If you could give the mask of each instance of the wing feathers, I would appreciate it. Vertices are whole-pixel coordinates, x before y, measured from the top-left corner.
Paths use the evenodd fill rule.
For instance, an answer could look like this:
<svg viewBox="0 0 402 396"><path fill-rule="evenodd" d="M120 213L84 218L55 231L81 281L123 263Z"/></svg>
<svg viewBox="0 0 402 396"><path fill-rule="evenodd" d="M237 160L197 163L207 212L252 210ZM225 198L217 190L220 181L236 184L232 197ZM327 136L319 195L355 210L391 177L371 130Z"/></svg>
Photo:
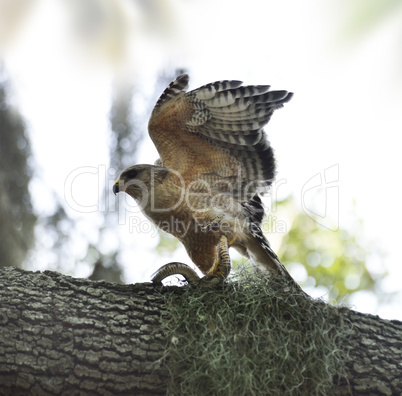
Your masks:
<svg viewBox="0 0 402 396"><path fill-rule="evenodd" d="M247 196L254 195L258 188L270 185L275 175L275 163L273 151L263 130L275 110L280 108L291 99L293 94L284 90L270 91L270 85L242 86L242 81L232 80L216 81L186 93L189 79L188 75L180 75L163 92L156 105L150 121L150 134L156 145L164 165L184 173L190 181L199 178L207 180L215 174L214 178L220 175L226 180L235 181L240 186L239 193ZM251 185L255 187L246 192L242 191ZM202 167L197 168L197 160L203 163ZM226 173L229 168L231 173Z"/></svg>
<svg viewBox="0 0 402 396"><path fill-rule="evenodd" d="M181 94L187 89L189 81L189 76L186 74L182 74L175 78L168 86L161 95L158 100L154 108L154 111L159 108L165 103L172 99L172 98Z"/></svg>
<svg viewBox="0 0 402 396"><path fill-rule="evenodd" d="M212 97L206 101L207 107L221 107L233 104L237 98L254 98L258 97L268 92L270 86L266 85L267 86L242 86L238 88L234 89L230 89L218 92ZM275 92L282 92L280 91L272 91ZM252 99L250 100L252 103Z"/></svg>
<svg viewBox="0 0 402 396"><path fill-rule="evenodd" d="M193 92L197 99L202 100L208 100L214 97L216 93L230 89L240 87L243 81L233 80L225 80L223 81L219 81L212 83L206 84L195 90Z"/></svg>
<svg viewBox="0 0 402 396"><path fill-rule="evenodd" d="M248 146L256 144L261 140L262 136L262 130L254 131L257 133L253 134L246 135L237 133L238 134L228 132L226 131L217 129L212 132L208 129L200 129L199 132L202 136L212 139L215 141L219 141L223 144L219 146L221 147L227 144L233 144L239 146Z"/></svg>
<svg viewBox="0 0 402 396"><path fill-rule="evenodd" d="M209 122L209 126L214 129L218 129L223 131L227 133L236 133L234 134L240 133L246 135L253 134L257 133L260 128L267 123L263 120L262 122L257 121L253 122L247 122L243 121L239 122L231 122L224 120L218 120L212 117Z"/></svg>

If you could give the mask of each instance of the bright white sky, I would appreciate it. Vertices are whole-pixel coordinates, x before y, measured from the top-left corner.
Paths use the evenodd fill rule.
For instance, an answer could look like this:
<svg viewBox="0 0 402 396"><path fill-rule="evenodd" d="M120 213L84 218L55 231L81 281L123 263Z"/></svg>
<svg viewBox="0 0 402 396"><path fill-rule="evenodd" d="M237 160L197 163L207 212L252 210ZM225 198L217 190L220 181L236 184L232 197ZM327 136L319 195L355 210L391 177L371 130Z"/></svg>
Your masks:
<svg viewBox="0 0 402 396"><path fill-rule="evenodd" d="M286 89L295 92L294 99L273 117L267 131L278 158L278 196L294 195L299 206L323 215L327 203L327 217L321 221L330 227L337 218L341 227L348 228L356 215L363 219L367 239L376 241L386 254L385 265L390 274L382 287L394 292L401 291L400 228L402 221L399 184L402 161L399 136L402 131L402 54L400 47L402 8L362 36L347 37L352 7L360 6L364 1L309 0L263 1L196 1L172 0L149 2L150 8L141 8L141 2L98 0L104 19L101 31L95 29L84 37L78 34L80 21L89 26L88 11L95 0L70 1L36 0L25 16L18 33L3 40L3 62L12 79L16 101L28 124L34 153L42 178L31 185L37 210L46 212L52 204L51 188L68 203L70 215L79 218L81 233L97 242L97 228L100 223L96 205L105 197L109 210L114 210L115 200L105 177L108 167L109 112L114 78L125 76L143 90L145 102L153 92L157 73L165 67L186 67L190 72L190 88L221 79L239 79L251 84L271 84L274 89ZM141 221L132 230L129 223L121 224L118 236L114 230L100 242L105 252L120 244L128 282L149 280L150 274L167 261L180 260L188 263L189 259L182 250L168 259L157 256L151 252L157 241L147 222ZM392 318L402 318L401 299L393 304L378 306L374 298L362 293L354 302L356 309ZM140 147L140 162L153 163L157 155L148 137ZM321 179L334 188L327 190L327 201L323 189L315 188L301 195ZM77 236L76 254L83 254L86 247ZM131 262L146 263L146 268L136 268ZM90 268L82 268L78 275L87 276ZM94 206L95 210L86 214L82 207ZM30 3L22 0L13 4Z"/></svg>

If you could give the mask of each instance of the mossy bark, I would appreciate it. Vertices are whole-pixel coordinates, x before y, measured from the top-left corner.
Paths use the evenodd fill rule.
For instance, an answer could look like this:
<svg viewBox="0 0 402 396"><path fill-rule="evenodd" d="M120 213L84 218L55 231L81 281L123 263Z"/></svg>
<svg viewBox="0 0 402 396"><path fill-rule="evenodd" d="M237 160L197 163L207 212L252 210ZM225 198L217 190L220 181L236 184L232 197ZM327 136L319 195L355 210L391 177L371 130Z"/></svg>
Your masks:
<svg viewBox="0 0 402 396"><path fill-rule="evenodd" d="M169 360L165 360L166 346L178 340L169 339L161 324L168 313L165 298L166 294L181 292L178 288L160 288L148 283L131 285L119 285L73 278L52 272L30 272L10 267L0 270L0 395L162 395L167 391ZM402 393L402 322L384 320L376 316L363 314L340 307L339 312L350 324L347 342L343 346L346 377L340 381L334 379L334 394L394 395ZM306 298L306 304L312 303Z"/></svg>

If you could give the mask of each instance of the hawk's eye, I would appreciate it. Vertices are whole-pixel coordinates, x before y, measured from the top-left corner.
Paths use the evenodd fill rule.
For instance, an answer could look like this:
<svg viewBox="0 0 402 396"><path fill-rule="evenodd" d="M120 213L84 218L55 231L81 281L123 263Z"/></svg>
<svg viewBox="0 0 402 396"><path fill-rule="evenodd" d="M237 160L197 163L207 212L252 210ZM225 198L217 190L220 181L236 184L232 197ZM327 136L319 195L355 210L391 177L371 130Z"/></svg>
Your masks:
<svg viewBox="0 0 402 396"><path fill-rule="evenodd" d="M125 175L125 178L130 179L135 179L138 173L137 170L133 169L128 171L127 171Z"/></svg>

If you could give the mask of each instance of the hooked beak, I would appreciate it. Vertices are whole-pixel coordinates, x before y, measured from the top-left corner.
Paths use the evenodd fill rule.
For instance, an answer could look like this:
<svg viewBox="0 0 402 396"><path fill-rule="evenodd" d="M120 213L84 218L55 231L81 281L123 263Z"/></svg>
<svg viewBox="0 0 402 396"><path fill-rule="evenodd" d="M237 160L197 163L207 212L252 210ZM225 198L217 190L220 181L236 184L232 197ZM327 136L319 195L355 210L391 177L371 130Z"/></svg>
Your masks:
<svg viewBox="0 0 402 396"><path fill-rule="evenodd" d="M119 191L120 193L119 179L114 183L113 188L113 193L116 195Z"/></svg>

